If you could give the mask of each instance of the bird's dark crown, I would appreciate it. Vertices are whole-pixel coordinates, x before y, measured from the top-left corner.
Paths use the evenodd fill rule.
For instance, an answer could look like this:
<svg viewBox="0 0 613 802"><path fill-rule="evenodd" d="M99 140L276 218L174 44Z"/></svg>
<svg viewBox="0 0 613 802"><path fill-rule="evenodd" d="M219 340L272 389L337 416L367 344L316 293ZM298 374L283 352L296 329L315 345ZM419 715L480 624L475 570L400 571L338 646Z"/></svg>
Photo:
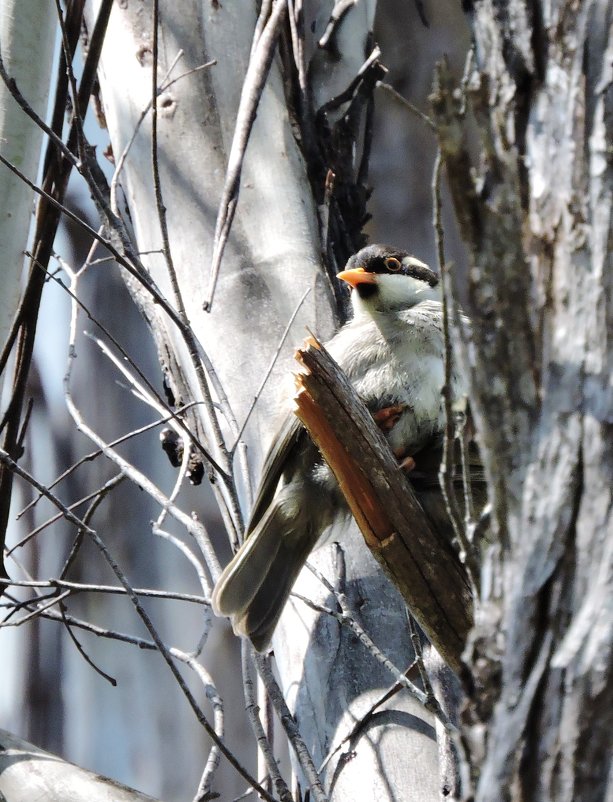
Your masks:
<svg viewBox="0 0 613 802"><path fill-rule="evenodd" d="M406 275L425 282L431 287L435 287L438 283L439 279L433 271L407 252L387 245L379 244L373 244L362 249L351 257L348 261L345 269L363 268L367 272L382 274L395 274ZM395 266L398 262L400 267Z"/></svg>

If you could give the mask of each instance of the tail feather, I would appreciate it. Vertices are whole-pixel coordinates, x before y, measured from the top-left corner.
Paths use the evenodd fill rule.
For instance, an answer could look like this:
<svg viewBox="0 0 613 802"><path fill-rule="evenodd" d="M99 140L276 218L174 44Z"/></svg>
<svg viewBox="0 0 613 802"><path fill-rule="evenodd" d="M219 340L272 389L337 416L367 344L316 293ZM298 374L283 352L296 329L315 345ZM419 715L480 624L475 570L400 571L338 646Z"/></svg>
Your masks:
<svg viewBox="0 0 613 802"><path fill-rule="evenodd" d="M234 624L235 631L249 637L257 651L262 651L267 647L295 582L307 559L314 545L310 538L302 536L297 542L295 538L281 540L276 554L244 614L240 619L236 618Z"/></svg>
<svg viewBox="0 0 613 802"><path fill-rule="evenodd" d="M274 523L274 508L269 510L253 533L248 536L238 552L222 573L214 589L212 600L213 609L218 614L224 616L242 615L247 608L270 569L270 565L275 559L280 542Z"/></svg>
<svg viewBox="0 0 613 802"><path fill-rule="evenodd" d="M313 533L309 520L303 509L290 510L277 498L266 512L239 551L223 572L215 587L212 602L216 614L232 617L235 632L250 638L257 650L261 651L267 646L296 579L318 538L319 532Z"/></svg>

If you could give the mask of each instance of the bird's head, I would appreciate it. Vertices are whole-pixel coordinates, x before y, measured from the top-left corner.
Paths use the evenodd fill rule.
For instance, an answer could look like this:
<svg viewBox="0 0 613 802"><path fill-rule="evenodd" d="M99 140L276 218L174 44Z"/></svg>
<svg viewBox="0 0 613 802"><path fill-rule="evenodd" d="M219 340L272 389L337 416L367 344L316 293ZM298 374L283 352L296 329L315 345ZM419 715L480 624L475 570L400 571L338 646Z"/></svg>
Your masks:
<svg viewBox="0 0 613 802"><path fill-rule="evenodd" d="M348 283L352 288L352 303L355 313L366 312L380 312L407 309L425 300L440 300L440 290L436 274L424 263L404 251L385 245L376 244L365 247L349 259L344 270L338 274L338 278Z"/></svg>

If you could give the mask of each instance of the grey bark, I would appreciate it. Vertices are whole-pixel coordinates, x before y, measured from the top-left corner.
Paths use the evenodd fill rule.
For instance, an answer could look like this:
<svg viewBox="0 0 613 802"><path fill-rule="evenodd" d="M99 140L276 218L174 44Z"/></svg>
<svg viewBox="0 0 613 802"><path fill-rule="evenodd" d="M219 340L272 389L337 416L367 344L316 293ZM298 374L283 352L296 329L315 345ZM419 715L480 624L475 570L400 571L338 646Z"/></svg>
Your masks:
<svg viewBox="0 0 613 802"><path fill-rule="evenodd" d="M154 798L143 794L113 781L64 761L3 730L0 730L0 797L6 801L41 799L51 802L155 802Z"/></svg>
<svg viewBox="0 0 613 802"><path fill-rule="evenodd" d="M211 313L203 313L217 210L255 22L253 9L231 3L181 4L161 3L159 83L180 47L185 54L173 76L215 57L218 65L177 82L159 98L159 164L172 253L180 289L191 326L215 368L240 427L285 328L307 288L313 293L301 307L287 340L293 347L301 342L307 325L325 339L333 329L329 285L320 270L319 224L302 156L296 144L286 107L280 61L274 60L251 136L242 173L240 198ZM317 765L393 682L393 678L356 645L355 639L298 603L291 603L273 641L282 686ZM376 727L359 738L351 758L341 755L328 763L323 776L327 792L335 799L421 800L438 798L437 752L431 717L400 693L381 712ZM132 3L114 8L100 74L107 120L117 161L151 95L151 18L148 9ZM377 569L358 534L344 544L343 588L356 607L365 626L379 635L380 644L404 670L413 658L406 626L404 604ZM121 178L140 251L157 250L162 242L152 189L150 123L147 117L128 156ZM341 60L319 52L314 67L318 104L349 85L368 52L366 42L372 18L372 5L360 2L346 16L337 41ZM130 281L155 336L162 362L178 402L203 398L184 345L165 314ZM274 426L280 386L287 382L292 346L286 345L244 432L254 478ZM144 261L167 298L173 297L163 256L149 255ZM329 549L313 558L330 578L338 575L338 562ZM197 433L206 437L216 457L220 457L205 417L194 418ZM310 586L307 594L322 601L328 593L307 574L300 580ZM312 16L319 31L327 17L321 10Z"/></svg>
<svg viewBox="0 0 613 802"><path fill-rule="evenodd" d="M613 116L611 3L597 1L578 3L477 3L471 13L477 60L469 78L468 102L481 132L480 161L472 164L465 142L472 118L463 114L444 73L434 101L447 172L470 262L466 309L473 321L474 341L466 346L471 370L471 397L490 481L493 523L498 538L485 557L483 591L467 658L473 669L473 685L464 722L478 782L477 800L606 800L613 794L610 771L613 713L612 650L613 638L612 483L611 305L612 177L610 148Z"/></svg>
<svg viewBox="0 0 613 802"><path fill-rule="evenodd" d="M44 116L49 93L50 77L54 38L53 11L49 3L39 0L26 0L26 2L4 2L0 11L0 52L5 68L37 113ZM26 184L2 165L0 174L3 190L0 194L0 268L3 274L4 287L0 301L0 346L6 342L20 300L24 257L30 226L34 194ZM40 158L43 134L18 107L4 82L0 80L0 153L7 159L18 166L31 180L35 180Z"/></svg>

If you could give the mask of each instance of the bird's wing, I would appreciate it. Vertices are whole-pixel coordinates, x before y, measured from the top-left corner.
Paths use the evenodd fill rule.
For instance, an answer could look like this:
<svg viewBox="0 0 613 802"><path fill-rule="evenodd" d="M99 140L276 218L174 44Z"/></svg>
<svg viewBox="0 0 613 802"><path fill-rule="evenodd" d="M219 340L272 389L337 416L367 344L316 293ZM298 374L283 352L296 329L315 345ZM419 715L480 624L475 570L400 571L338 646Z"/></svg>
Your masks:
<svg viewBox="0 0 613 802"><path fill-rule="evenodd" d="M414 456L416 467L408 475L411 483L422 488L440 487L439 473L443 454L443 445L442 438L439 434L434 440ZM472 486L486 486L485 474L477 442L472 435L472 425L469 411L468 433L466 447L466 457L468 474ZM454 445L454 453L452 462L454 470L454 484L461 485L462 481L462 461L459 441L455 440Z"/></svg>
<svg viewBox="0 0 613 802"><path fill-rule="evenodd" d="M306 431L296 416L291 411L285 417L280 428L273 439L269 450L265 458L260 481L247 530L247 535L257 526L264 513L271 503L282 475L290 463L290 453L298 447L303 438L307 437Z"/></svg>

